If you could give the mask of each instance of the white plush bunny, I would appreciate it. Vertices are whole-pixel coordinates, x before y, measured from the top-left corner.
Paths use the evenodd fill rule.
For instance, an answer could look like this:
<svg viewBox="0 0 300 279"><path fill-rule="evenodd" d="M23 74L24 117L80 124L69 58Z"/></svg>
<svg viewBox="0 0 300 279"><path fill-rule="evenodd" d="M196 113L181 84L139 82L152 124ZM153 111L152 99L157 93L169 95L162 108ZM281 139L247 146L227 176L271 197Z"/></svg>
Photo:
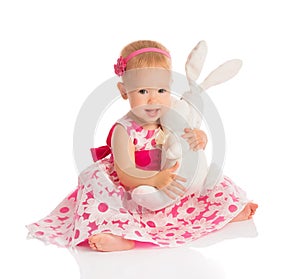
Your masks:
<svg viewBox="0 0 300 279"><path fill-rule="evenodd" d="M226 62L211 72L205 80L200 85L196 85L195 81L197 80L201 72L207 53L206 41L200 41L193 49L188 57L185 67L186 74L189 84L190 90L182 95L181 99L172 98L171 108L160 119L167 140L163 146L162 169L168 168L174 165L178 160L180 167L177 174L188 179L185 185L187 189L186 195L200 191L207 185L206 181L208 167L205 154L203 150L195 152L189 149L188 143L181 137L184 133L184 128L199 128L201 124L201 118L202 104L201 93L210 87L219 84L228 80L237 74L240 69L242 64L241 60L235 59ZM163 192L151 186L145 185L135 188L132 192L132 197L135 202L144 207L153 211L161 209L172 204L177 201L170 198Z"/></svg>

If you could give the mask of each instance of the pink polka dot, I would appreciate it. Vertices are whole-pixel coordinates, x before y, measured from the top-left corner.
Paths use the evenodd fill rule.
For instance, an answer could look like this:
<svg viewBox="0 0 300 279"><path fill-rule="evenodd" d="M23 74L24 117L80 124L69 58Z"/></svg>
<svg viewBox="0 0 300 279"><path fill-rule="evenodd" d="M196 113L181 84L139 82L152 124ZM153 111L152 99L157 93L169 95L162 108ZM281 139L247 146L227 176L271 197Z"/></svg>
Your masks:
<svg viewBox="0 0 300 279"><path fill-rule="evenodd" d="M235 205L230 205L228 208L230 212L235 212L237 210L237 206Z"/></svg>
<svg viewBox="0 0 300 279"><path fill-rule="evenodd" d="M142 237L141 233L139 231L135 231L135 234L140 237Z"/></svg>
<svg viewBox="0 0 300 279"><path fill-rule="evenodd" d="M191 208L188 208L186 212L189 214L190 214L196 209L193 207L189 207Z"/></svg>
<svg viewBox="0 0 300 279"><path fill-rule="evenodd" d="M81 232L77 229L76 228L74 239L77 239L79 237L80 233Z"/></svg>
<svg viewBox="0 0 300 279"><path fill-rule="evenodd" d="M151 144L154 148L156 145L156 140L154 139L152 139Z"/></svg>
<svg viewBox="0 0 300 279"><path fill-rule="evenodd" d="M69 208L67 207L62 207L60 210L61 213L67 213L69 210Z"/></svg>
<svg viewBox="0 0 300 279"><path fill-rule="evenodd" d="M151 161L150 152L149 150L145 150L144 152L143 150L143 155L141 156L136 156L135 161L136 165L140 167L145 167L149 165L150 165Z"/></svg>
<svg viewBox="0 0 300 279"><path fill-rule="evenodd" d="M193 235L192 234L186 231L184 234L181 235L185 238L189 238Z"/></svg>
<svg viewBox="0 0 300 279"><path fill-rule="evenodd" d="M167 233L166 236L171 237L169 236L174 236L174 233Z"/></svg>
<svg viewBox="0 0 300 279"><path fill-rule="evenodd" d="M148 226L154 228L152 227L156 227L155 223L152 221L148 221L147 224Z"/></svg>
<svg viewBox="0 0 300 279"><path fill-rule="evenodd" d="M44 222L48 223L52 223L54 221L51 219L45 219Z"/></svg>
<svg viewBox="0 0 300 279"><path fill-rule="evenodd" d="M40 231L38 231L34 233L36 234L34 235L40 236L44 235L44 232Z"/></svg>
<svg viewBox="0 0 300 279"><path fill-rule="evenodd" d="M133 140L133 144L136 145L138 142L137 138L134 138Z"/></svg>
<svg viewBox="0 0 300 279"><path fill-rule="evenodd" d="M117 177L117 175L116 171L113 171L110 175L114 177ZM100 194L102 192L101 190Z"/></svg>
<svg viewBox="0 0 300 279"><path fill-rule="evenodd" d="M105 203L100 203L98 206L98 210L101 212L106 212L108 209L108 205Z"/></svg>
<svg viewBox="0 0 300 279"><path fill-rule="evenodd" d="M120 213L126 214L127 212L127 210L123 208L121 208L119 209Z"/></svg>
<svg viewBox="0 0 300 279"><path fill-rule="evenodd" d="M218 192L220 193L216 193L215 196L215 197L219 197L223 195L223 192Z"/></svg>
<svg viewBox="0 0 300 279"><path fill-rule="evenodd" d="M144 129L143 128L142 126L138 126L134 125L135 126L135 130L138 132L140 132Z"/></svg>

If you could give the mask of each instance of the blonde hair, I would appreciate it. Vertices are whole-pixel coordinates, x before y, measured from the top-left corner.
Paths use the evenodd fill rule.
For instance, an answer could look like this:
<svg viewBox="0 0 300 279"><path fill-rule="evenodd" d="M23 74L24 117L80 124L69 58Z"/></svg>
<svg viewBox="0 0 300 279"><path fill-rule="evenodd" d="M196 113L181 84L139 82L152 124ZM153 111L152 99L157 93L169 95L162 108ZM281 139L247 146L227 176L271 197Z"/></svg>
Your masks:
<svg viewBox="0 0 300 279"><path fill-rule="evenodd" d="M138 55L129 60L126 67L126 70L135 69L133 68L155 67L160 67L169 70L171 69L171 59L162 54L154 52L147 52ZM133 52L143 48L153 47L154 48L158 48L163 50L169 52L163 45L155 41L147 40L139 40L131 43L124 47L122 51L121 50L121 55L124 59L125 58Z"/></svg>

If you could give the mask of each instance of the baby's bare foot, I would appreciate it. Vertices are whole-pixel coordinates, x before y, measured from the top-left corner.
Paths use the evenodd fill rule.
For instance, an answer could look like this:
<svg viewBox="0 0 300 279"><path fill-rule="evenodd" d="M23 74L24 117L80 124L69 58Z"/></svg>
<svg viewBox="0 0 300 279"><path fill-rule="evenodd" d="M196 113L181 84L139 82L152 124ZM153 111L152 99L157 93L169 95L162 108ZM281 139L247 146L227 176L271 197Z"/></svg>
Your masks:
<svg viewBox="0 0 300 279"><path fill-rule="evenodd" d="M107 233L100 233L89 237L88 241L90 246L93 250L105 252L116 251L131 250L134 246L134 241L125 239L119 236L114 235Z"/></svg>
<svg viewBox="0 0 300 279"><path fill-rule="evenodd" d="M255 214L257 207L258 209L258 205L254 203L250 202L249 202L241 212L234 218L233 218L231 222L234 222L247 220L253 218L251 217Z"/></svg>

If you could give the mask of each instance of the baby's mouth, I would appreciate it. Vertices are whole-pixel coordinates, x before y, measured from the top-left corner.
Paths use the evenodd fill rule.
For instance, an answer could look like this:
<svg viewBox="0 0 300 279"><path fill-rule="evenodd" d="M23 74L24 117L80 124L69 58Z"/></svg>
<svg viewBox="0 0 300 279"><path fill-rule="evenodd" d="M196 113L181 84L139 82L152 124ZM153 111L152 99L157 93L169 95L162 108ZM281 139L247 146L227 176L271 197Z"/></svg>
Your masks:
<svg viewBox="0 0 300 279"><path fill-rule="evenodd" d="M152 109L145 109L146 114L150 117L154 117L158 116L158 115L160 111L160 110L159 108L156 108Z"/></svg>

